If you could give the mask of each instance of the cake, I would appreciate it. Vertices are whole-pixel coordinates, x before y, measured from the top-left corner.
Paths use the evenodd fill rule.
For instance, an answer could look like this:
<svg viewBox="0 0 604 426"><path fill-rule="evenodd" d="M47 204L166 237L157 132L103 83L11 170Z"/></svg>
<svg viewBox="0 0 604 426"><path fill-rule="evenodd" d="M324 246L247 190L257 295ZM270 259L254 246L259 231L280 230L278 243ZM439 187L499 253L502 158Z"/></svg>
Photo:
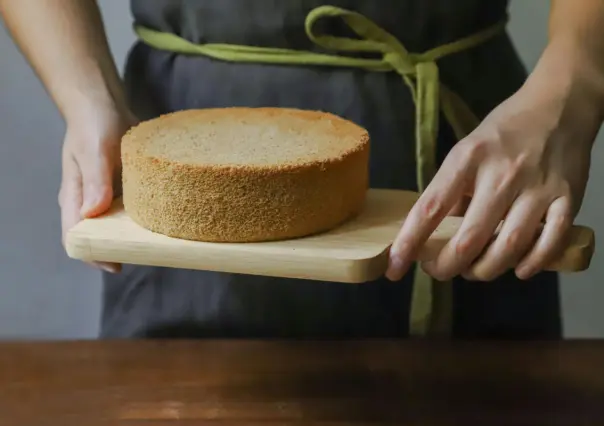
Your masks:
<svg viewBox="0 0 604 426"><path fill-rule="evenodd" d="M297 238L330 230L358 214L363 206L368 186L369 136L366 130L350 121L326 112L281 108L233 108L195 109L176 112L143 122L129 130L122 140L122 163L123 201L126 212L133 221L150 231L181 239L212 242L254 242Z"/></svg>

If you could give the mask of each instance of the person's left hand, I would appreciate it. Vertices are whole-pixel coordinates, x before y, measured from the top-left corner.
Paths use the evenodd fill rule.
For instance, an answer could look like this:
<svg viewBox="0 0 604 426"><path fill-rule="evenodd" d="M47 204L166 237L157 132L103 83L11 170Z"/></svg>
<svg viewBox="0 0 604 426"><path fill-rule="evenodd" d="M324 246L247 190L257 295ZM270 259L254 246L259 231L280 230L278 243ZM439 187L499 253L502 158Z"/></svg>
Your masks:
<svg viewBox="0 0 604 426"><path fill-rule="evenodd" d="M422 264L423 269L430 275L442 281L461 275L470 280L491 281L512 268L520 279L527 279L543 269L558 253L581 205L588 178L592 143L602 122L592 95L558 79L532 78L511 97L491 112L478 128L453 148L429 185L412 208L390 250L390 262L386 276L393 281L400 280L416 259L418 251L443 219L467 197L472 197L460 228L435 260ZM503 224L497 237L492 239L501 220Z"/></svg>

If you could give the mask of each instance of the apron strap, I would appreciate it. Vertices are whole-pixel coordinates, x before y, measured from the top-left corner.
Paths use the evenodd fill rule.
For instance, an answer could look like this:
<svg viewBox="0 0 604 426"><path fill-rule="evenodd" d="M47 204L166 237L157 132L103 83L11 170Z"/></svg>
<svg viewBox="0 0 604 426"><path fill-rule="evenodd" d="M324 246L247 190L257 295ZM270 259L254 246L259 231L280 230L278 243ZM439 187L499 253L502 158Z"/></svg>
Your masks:
<svg viewBox="0 0 604 426"><path fill-rule="evenodd" d="M397 72L408 87L415 105L416 125L415 129L417 181L418 191L423 192L436 173L436 146L440 110L451 126L458 140L466 137L480 122L462 98L440 82L437 60L448 55L463 51L482 44L505 29L505 21L464 38L435 48L420 54L410 53L395 37L361 14L334 6L324 5L311 10L305 21L305 30L309 39L318 46L337 52L362 52L379 54L381 58L371 59L299 50L215 43L201 44L192 43L176 35L157 31L137 25L134 30L139 39L154 48L182 54L207 56L222 61L278 64L282 65L352 67L377 72ZM435 282L420 268L416 266L410 316L410 334L415 336L429 334L449 334L452 323L452 284ZM326 34L318 35L313 32L314 24L321 19L340 17L360 38L337 37Z"/></svg>

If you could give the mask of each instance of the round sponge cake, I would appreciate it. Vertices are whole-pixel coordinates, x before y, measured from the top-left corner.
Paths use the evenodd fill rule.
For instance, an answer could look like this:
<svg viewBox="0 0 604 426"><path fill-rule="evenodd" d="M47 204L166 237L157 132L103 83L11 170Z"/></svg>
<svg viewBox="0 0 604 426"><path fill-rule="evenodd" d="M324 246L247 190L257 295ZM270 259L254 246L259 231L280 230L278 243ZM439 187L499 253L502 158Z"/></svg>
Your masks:
<svg viewBox="0 0 604 426"><path fill-rule="evenodd" d="M234 107L180 111L143 122L130 130L122 139L122 159L123 199L126 212L138 224L152 231L181 239L216 242L255 242L301 237L332 229L358 213L362 209L368 185L369 136L366 130L351 122L328 113L284 108L242 108Z"/></svg>

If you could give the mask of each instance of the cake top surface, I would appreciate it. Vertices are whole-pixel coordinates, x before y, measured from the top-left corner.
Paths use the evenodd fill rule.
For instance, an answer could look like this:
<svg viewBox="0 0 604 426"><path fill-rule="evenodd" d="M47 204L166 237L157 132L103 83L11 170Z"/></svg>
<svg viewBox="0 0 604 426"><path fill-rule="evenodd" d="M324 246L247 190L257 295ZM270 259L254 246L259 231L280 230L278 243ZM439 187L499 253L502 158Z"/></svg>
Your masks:
<svg viewBox="0 0 604 426"><path fill-rule="evenodd" d="M363 148L369 140L366 130L349 121L328 113L313 111L282 108L247 108L234 107L230 108L186 110L166 115L142 123L130 130L124 139L123 149L136 149L137 155L162 159L190 165L240 166L269 166L333 161Z"/></svg>

